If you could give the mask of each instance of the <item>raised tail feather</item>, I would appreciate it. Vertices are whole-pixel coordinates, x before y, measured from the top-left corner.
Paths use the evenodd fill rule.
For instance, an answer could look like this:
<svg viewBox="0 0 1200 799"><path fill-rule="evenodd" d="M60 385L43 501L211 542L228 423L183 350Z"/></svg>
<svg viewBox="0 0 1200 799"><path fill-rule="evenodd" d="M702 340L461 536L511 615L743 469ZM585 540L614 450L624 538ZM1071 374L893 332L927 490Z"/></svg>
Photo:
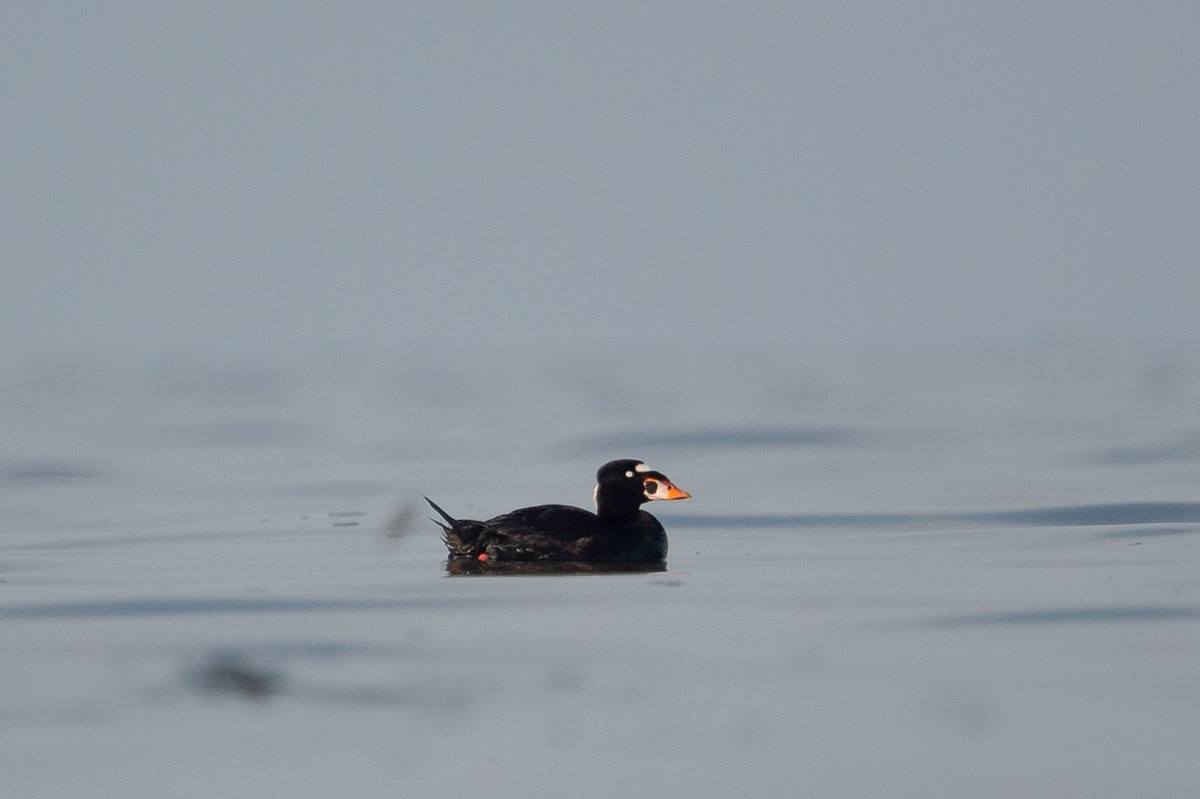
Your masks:
<svg viewBox="0 0 1200 799"><path fill-rule="evenodd" d="M457 520L452 517L443 509L427 497L424 497L434 510L445 520L446 524L453 525ZM446 526L435 519L431 520L443 527Z"/></svg>
<svg viewBox="0 0 1200 799"><path fill-rule="evenodd" d="M431 517L430 520L442 527L442 540L445 545L452 555L461 552L465 546L458 534L453 529L458 521L451 516L443 509L427 497L423 497L429 504L446 522L440 521Z"/></svg>

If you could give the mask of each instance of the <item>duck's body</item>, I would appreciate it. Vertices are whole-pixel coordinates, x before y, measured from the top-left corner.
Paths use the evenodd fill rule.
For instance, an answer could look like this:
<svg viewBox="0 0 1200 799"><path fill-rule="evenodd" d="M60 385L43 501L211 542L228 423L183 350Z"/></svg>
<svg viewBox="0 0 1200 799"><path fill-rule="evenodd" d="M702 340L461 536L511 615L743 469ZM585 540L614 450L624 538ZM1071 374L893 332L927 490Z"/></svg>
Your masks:
<svg viewBox="0 0 1200 799"><path fill-rule="evenodd" d="M455 519L427 498L446 523L439 522L451 560L463 559L484 562L507 561L573 561L578 562L651 563L665 561L668 545L664 528L654 517L639 507L651 499L683 499L691 495L674 486L666 477L635 460L619 460L606 464L598 471L595 495L597 512L593 513L578 507L554 504L523 508L483 521Z"/></svg>

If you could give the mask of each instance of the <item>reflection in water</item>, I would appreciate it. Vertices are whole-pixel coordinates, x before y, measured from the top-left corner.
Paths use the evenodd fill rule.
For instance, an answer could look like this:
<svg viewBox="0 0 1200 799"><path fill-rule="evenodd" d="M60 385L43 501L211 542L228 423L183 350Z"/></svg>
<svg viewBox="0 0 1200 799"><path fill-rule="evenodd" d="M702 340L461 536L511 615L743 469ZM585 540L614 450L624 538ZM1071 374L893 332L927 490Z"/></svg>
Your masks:
<svg viewBox="0 0 1200 799"><path fill-rule="evenodd" d="M447 573L453 576L472 575L558 575L581 574L644 573L656 573L666 571L666 561L640 562L593 562L571 561L512 561L484 562L463 558L447 559L446 566Z"/></svg>

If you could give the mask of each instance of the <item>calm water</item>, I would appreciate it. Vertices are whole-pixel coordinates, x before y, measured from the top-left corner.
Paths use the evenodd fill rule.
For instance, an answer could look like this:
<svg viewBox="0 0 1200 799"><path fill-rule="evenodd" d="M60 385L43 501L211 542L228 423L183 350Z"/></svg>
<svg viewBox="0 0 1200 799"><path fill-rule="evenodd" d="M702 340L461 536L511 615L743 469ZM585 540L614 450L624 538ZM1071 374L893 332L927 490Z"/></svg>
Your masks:
<svg viewBox="0 0 1200 799"><path fill-rule="evenodd" d="M425 368L400 362L265 367L186 362L123 370L60 365L10 370L0 389L0 768L6 797L374 796L1185 796L1200 784L1200 359L1193 352L1062 350L874 360L816 368L746 357L633 366L567 363L514 372ZM654 507L672 539L666 573L450 577L421 493L461 516L485 516L541 501L589 504L595 467L613 456L642 457L696 497Z"/></svg>

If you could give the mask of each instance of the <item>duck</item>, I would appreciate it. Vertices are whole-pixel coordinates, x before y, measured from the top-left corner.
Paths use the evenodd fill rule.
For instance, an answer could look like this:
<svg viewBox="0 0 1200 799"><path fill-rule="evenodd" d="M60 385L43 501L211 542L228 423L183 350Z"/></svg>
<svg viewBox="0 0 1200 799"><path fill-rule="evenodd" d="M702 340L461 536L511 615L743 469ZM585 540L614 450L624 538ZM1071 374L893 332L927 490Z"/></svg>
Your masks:
<svg viewBox="0 0 1200 799"><path fill-rule="evenodd" d="M561 504L547 504L518 509L484 521L454 518L429 498L424 497L441 519L430 519L441 528L450 563L468 561L483 564L538 561L592 563L665 563L668 547L665 529L655 517L640 508L651 500L677 500L690 498L691 494L677 487L662 473L634 458L609 461L598 469L593 496L596 512Z"/></svg>

